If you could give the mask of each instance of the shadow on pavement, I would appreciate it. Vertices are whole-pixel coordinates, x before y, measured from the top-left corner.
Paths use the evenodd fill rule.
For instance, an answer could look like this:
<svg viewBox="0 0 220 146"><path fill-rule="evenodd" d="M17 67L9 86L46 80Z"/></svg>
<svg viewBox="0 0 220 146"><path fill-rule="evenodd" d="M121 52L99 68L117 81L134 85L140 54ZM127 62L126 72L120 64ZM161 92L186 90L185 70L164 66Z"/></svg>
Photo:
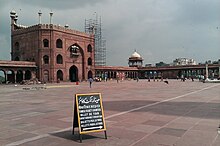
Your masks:
<svg viewBox="0 0 220 146"><path fill-rule="evenodd" d="M150 112L158 114L167 115L183 116L188 117L202 118L213 119L220 119L220 104L217 102L213 103L199 102L164 102L158 104L133 111L134 112ZM137 100L130 100L128 101L106 101L103 103L104 109L105 110L115 111L122 112L126 111L140 107L154 103L158 102L157 101Z"/></svg>
<svg viewBox="0 0 220 146"><path fill-rule="evenodd" d="M55 136L61 138L63 138L67 140L71 140L76 142L80 142L79 139L79 135L78 130L77 132L76 130L74 135L72 135L72 131L70 130L66 130L68 131L64 131L56 133L53 133L50 135ZM91 133L89 134L83 134L82 136L82 140L84 141L94 139L100 138L98 139L104 139L104 135L102 138L100 134L100 136L94 135L94 133Z"/></svg>

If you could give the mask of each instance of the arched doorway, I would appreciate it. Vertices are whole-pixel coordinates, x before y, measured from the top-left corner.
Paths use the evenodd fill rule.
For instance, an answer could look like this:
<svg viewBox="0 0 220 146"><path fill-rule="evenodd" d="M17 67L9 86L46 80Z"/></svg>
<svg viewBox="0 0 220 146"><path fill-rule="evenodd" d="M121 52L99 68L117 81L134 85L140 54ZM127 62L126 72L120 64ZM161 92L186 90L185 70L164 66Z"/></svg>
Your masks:
<svg viewBox="0 0 220 146"><path fill-rule="evenodd" d="M25 80L30 80L31 78L31 71L27 70L26 72L25 70Z"/></svg>
<svg viewBox="0 0 220 146"><path fill-rule="evenodd" d="M16 82L18 83L22 81L23 79L23 72L20 70L18 70L16 76Z"/></svg>
<svg viewBox="0 0 220 146"><path fill-rule="evenodd" d="M70 81L74 82L72 81L75 80L79 80L78 73L79 69L80 71L80 80L84 80L86 78L86 74L87 72L85 70L85 64L86 66L85 61L86 61L84 57L84 49L79 45L76 43L74 44L72 44L69 48L68 46L68 51L70 54L70 58L71 58L73 62L78 62L78 61L80 62L79 67L80 68L75 68L76 74L77 75L72 76L74 75L69 74L69 77ZM76 78L71 79L71 77L73 77L76 76ZM73 67L72 69L74 69Z"/></svg>
<svg viewBox="0 0 220 146"><path fill-rule="evenodd" d="M63 72L60 70L58 70L57 73L57 82L58 80L63 81Z"/></svg>
<svg viewBox="0 0 220 146"><path fill-rule="evenodd" d="M44 82L48 82L49 80L49 71L48 70L44 70L43 75Z"/></svg>
<svg viewBox="0 0 220 146"><path fill-rule="evenodd" d="M59 56L58 54L56 60L57 64L63 64L63 59L62 55L59 54Z"/></svg>
<svg viewBox="0 0 220 146"><path fill-rule="evenodd" d="M69 70L69 78L71 82L75 82L78 81L78 68L77 67L73 65Z"/></svg>
<svg viewBox="0 0 220 146"><path fill-rule="evenodd" d="M7 81L6 82L10 83L14 83L15 81L15 75L13 70L9 70L8 72L7 70Z"/></svg>
<svg viewBox="0 0 220 146"><path fill-rule="evenodd" d="M0 70L0 84L3 83L5 83L6 82L5 73L3 70Z"/></svg>
<svg viewBox="0 0 220 146"><path fill-rule="evenodd" d="M88 79L93 77L93 74L91 70L89 71L88 72Z"/></svg>

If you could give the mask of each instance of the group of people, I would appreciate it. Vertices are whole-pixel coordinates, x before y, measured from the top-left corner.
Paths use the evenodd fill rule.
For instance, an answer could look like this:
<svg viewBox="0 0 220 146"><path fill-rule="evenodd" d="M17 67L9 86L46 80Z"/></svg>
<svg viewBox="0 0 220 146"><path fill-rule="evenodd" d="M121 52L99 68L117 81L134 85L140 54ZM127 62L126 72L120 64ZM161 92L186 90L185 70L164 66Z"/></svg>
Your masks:
<svg viewBox="0 0 220 146"><path fill-rule="evenodd" d="M181 79L180 77L181 81L185 82L186 81L186 77L183 75L181 75ZM194 81L194 79L192 75L191 79L193 83ZM177 76L177 81L179 78L179 76Z"/></svg>

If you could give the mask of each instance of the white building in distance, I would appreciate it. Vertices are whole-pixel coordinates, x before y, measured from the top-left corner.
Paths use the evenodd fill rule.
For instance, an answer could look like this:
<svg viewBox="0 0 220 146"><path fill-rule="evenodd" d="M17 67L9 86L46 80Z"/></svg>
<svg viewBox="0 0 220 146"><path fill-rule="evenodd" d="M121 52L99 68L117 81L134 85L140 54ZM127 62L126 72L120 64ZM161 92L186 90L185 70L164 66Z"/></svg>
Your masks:
<svg viewBox="0 0 220 146"><path fill-rule="evenodd" d="M194 59L182 58L178 58L173 61L173 66L184 65L196 65L197 64L195 60Z"/></svg>

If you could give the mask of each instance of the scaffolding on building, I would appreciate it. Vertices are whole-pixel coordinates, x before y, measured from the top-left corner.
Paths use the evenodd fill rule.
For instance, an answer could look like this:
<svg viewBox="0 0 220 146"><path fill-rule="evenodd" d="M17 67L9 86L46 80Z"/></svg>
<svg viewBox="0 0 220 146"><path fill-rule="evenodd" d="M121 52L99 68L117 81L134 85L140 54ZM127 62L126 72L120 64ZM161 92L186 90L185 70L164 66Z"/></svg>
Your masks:
<svg viewBox="0 0 220 146"><path fill-rule="evenodd" d="M96 19L86 19L85 22L85 33L92 34L94 34L95 44L95 49L94 47L95 53L95 66L106 66L106 41L107 40L103 39L102 33L102 29L101 16L98 21L98 16L96 13Z"/></svg>

